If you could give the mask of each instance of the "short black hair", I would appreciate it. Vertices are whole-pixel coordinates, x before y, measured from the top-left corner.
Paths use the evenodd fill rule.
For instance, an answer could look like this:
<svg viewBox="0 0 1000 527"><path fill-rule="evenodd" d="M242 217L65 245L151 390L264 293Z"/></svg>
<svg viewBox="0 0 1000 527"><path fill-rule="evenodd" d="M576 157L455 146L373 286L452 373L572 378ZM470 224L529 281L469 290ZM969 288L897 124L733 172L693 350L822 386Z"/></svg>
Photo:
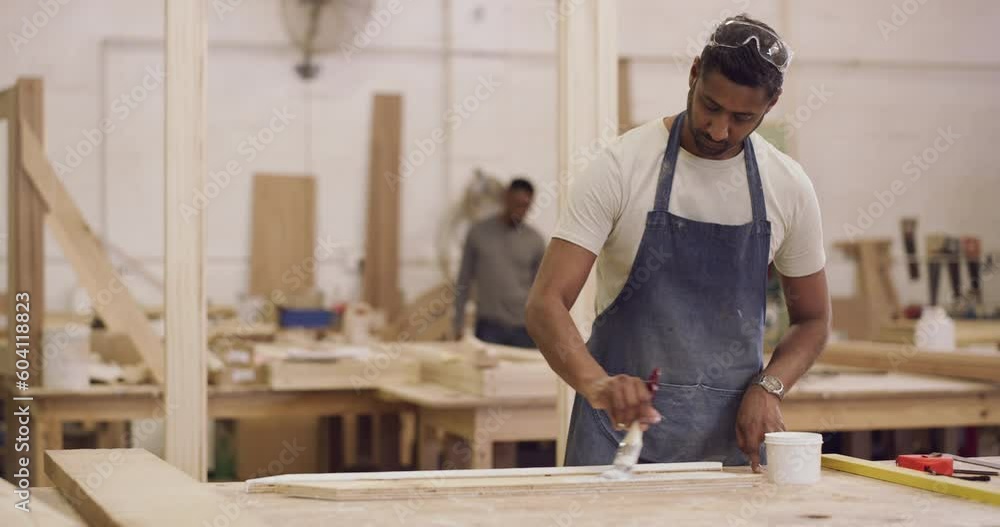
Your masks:
<svg viewBox="0 0 1000 527"><path fill-rule="evenodd" d="M524 178L519 177L512 180L508 188L508 191L521 190L525 191L533 195L534 193L534 187L531 182Z"/></svg>
<svg viewBox="0 0 1000 527"><path fill-rule="evenodd" d="M781 89L783 82L783 73L760 56L755 48L752 42L737 48L706 45L703 49L701 56L700 76L703 76L713 71L717 71L734 83L746 86L764 88L769 99L773 98ZM764 28L777 35L776 31L766 24L742 14L730 18L725 21L733 20L750 23Z"/></svg>

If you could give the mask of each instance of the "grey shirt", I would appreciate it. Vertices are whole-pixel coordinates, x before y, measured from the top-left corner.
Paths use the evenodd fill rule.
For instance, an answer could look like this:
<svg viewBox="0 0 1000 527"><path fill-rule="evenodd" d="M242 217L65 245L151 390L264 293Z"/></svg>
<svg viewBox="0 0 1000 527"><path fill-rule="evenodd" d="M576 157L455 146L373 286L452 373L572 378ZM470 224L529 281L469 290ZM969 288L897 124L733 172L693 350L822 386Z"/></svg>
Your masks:
<svg viewBox="0 0 1000 527"><path fill-rule="evenodd" d="M470 296L470 290L474 284L476 289L477 317L510 326L524 326L527 297L545 250L545 240L535 229L523 223L517 226L510 226L498 215L479 222L471 227L466 238L457 285L456 312L454 327L456 333L464 327L465 306Z"/></svg>

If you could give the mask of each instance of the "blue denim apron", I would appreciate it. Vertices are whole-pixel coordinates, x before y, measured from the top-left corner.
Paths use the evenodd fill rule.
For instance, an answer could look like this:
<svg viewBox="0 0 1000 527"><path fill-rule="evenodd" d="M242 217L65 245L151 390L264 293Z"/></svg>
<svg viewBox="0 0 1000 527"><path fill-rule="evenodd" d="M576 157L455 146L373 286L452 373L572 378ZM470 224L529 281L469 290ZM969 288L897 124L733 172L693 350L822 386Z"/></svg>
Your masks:
<svg viewBox="0 0 1000 527"><path fill-rule="evenodd" d="M660 173L653 210L648 213L645 229L629 276L619 296L596 318L587 347L593 356L610 375L627 374L645 379L657 366L663 369L658 389L652 403L664 418L645 433L641 462L720 461L727 465L745 465L749 461L737 446L735 422L744 391L753 377L761 371L770 226L766 218L764 195L752 144L748 136L743 145L753 221L742 225L722 225L686 219L667 212L685 113L679 114L672 126ZM572 411L565 465L610 465L624 432L617 431L606 412L594 408L578 393Z"/></svg>

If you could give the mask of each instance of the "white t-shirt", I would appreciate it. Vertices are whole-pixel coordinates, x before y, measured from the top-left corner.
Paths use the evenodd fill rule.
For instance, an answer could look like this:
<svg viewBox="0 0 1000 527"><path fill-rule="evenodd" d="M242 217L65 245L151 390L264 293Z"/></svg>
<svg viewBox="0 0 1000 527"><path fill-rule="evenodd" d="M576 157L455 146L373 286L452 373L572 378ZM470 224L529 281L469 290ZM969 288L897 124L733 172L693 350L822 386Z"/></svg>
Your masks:
<svg viewBox="0 0 1000 527"><path fill-rule="evenodd" d="M597 255L596 313L600 313L619 293L628 277L644 231L647 214L653 207L656 188L670 130L660 118L631 130L615 140L571 182L567 209L560 218L554 237L576 244ZM819 271L826 265L819 206L812 184L799 164L773 146L756 132L751 137L763 186L767 217L771 224L770 260L782 275L793 277L805 276ZM680 148L669 204L671 214L698 221L734 225L751 222L752 214L743 152L728 160L710 160L697 157Z"/></svg>

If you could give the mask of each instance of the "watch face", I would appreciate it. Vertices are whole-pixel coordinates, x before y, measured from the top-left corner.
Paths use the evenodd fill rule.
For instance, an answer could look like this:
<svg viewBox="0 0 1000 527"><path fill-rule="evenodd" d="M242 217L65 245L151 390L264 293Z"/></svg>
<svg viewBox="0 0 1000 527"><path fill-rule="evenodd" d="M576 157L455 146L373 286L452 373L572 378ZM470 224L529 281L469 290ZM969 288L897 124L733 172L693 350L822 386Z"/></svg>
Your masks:
<svg viewBox="0 0 1000 527"><path fill-rule="evenodd" d="M761 380L761 384L769 391L774 392L779 390L782 388L782 384L780 380L774 377L770 376L766 376Z"/></svg>

